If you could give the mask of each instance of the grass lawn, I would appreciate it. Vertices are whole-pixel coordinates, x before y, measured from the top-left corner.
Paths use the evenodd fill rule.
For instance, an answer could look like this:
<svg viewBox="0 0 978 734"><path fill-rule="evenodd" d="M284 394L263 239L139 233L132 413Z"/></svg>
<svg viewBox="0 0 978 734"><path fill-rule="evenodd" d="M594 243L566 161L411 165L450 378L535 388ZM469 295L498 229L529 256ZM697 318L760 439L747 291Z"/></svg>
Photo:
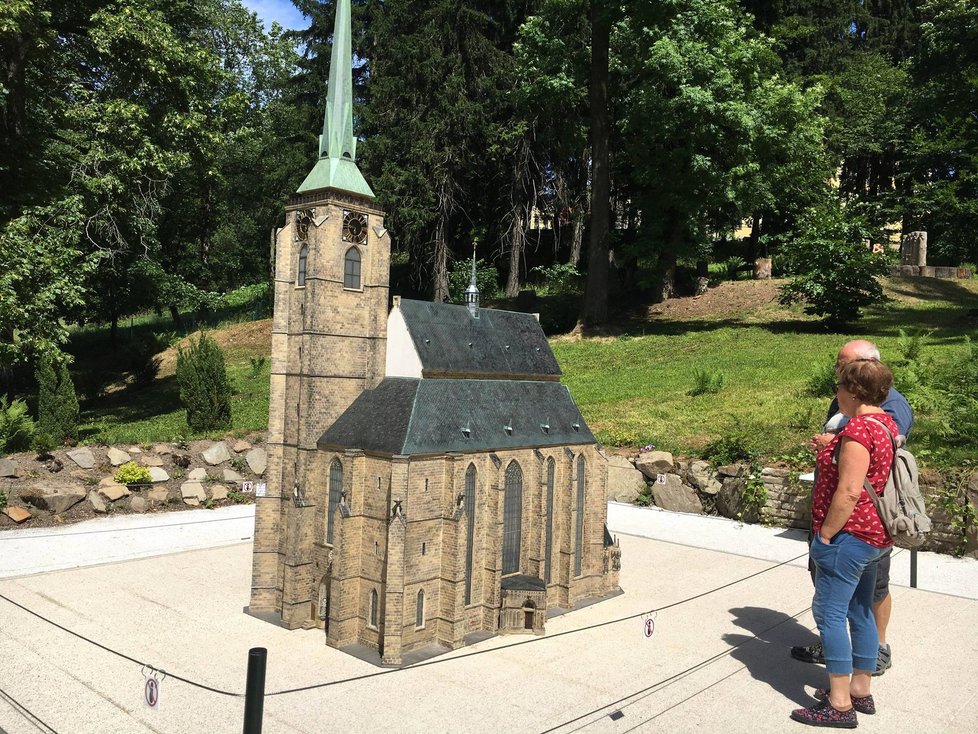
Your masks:
<svg viewBox="0 0 978 734"><path fill-rule="evenodd" d="M701 299L678 299L631 314L607 336L580 339L564 335L551 340L566 383L600 442L610 445L638 447L649 443L680 454L700 454L710 442L720 437L733 437L769 458L795 452L822 423L829 399L810 395L805 388L812 375L832 364L836 350L849 338L869 338L879 345L885 362L894 363L901 356L899 330L927 332L925 354L939 362L964 353L964 335L978 333L978 280L893 279L886 283L891 302L870 311L850 334L830 333L796 307L784 308L772 300L777 284L749 281L722 284ZM124 388L83 407L82 442L137 443L204 437L187 429L173 372L175 351L164 352L162 374L149 389ZM270 355L270 323L266 320L232 324L211 332L224 349L235 390L232 433L240 435L267 428L268 362L255 371L251 359ZM919 455L960 462L978 454L974 446L948 446L941 440L937 418L918 411L912 445ZM111 359L100 334L86 331L79 343L77 366L96 365L99 359ZM723 376L723 387L716 393L691 396L697 371Z"/></svg>

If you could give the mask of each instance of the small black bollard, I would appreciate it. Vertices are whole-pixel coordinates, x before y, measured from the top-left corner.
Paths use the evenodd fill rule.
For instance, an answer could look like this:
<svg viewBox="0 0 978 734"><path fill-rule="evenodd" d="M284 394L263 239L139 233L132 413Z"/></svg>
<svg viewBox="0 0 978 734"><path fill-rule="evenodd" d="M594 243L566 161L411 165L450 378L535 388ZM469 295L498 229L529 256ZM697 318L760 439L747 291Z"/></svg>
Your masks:
<svg viewBox="0 0 978 734"><path fill-rule="evenodd" d="M910 584L911 588L917 588L917 549L910 549Z"/></svg>
<svg viewBox="0 0 978 734"><path fill-rule="evenodd" d="M261 734L262 730L267 650L267 648L250 648L248 662L243 734Z"/></svg>

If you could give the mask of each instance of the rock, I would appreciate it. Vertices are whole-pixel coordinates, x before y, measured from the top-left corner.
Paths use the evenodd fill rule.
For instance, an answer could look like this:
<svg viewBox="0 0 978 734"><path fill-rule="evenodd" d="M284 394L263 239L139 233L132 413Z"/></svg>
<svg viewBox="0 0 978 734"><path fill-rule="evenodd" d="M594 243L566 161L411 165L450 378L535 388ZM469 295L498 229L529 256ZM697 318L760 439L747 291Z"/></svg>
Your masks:
<svg viewBox="0 0 978 734"><path fill-rule="evenodd" d="M619 456L611 455L608 459L608 500L629 503L633 503L646 488L646 484L643 474L635 468L629 460Z"/></svg>
<svg viewBox="0 0 978 734"><path fill-rule="evenodd" d="M206 500L206 494L203 486L201 482L193 481L189 481L181 484L181 495L185 503L189 504L199 504L200 501ZM187 500L196 500L193 503Z"/></svg>
<svg viewBox="0 0 978 734"><path fill-rule="evenodd" d="M732 465L728 465L717 467L717 474L724 477L739 477L746 471L746 466L736 464Z"/></svg>
<svg viewBox="0 0 978 734"><path fill-rule="evenodd" d="M95 465L95 458L91 451L88 447L81 447L67 451L67 456L82 469L92 469Z"/></svg>
<svg viewBox="0 0 978 734"><path fill-rule="evenodd" d="M129 507L133 512L142 513L146 512L149 507L149 502L146 498L139 496L133 496L130 500Z"/></svg>
<svg viewBox="0 0 978 734"><path fill-rule="evenodd" d="M175 465L183 469L187 468L192 464L190 457L185 455L179 454L173 454L173 461Z"/></svg>
<svg viewBox="0 0 978 734"><path fill-rule="evenodd" d="M718 493L722 487L721 483L714 474L711 467L707 462L701 461L695 461L690 464L687 475L689 482L705 494L714 495Z"/></svg>
<svg viewBox="0 0 978 734"><path fill-rule="evenodd" d="M657 506L665 510L697 514L703 514L703 506L694 489L683 484L678 475L670 474L666 476L666 484L652 484L653 498Z"/></svg>
<svg viewBox="0 0 978 734"><path fill-rule="evenodd" d="M22 523L32 517L31 513L24 508L13 506L9 506L2 511L13 521L18 524Z"/></svg>
<svg viewBox="0 0 978 734"><path fill-rule="evenodd" d="M96 513L103 514L107 512L107 506L105 501L102 497L99 492L95 490L91 490L88 494L87 498L93 509Z"/></svg>
<svg viewBox="0 0 978 734"><path fill-rule="evenodd" d="M107 457L112 466L120 466L130 461L131 457L128 453L112 446L107 452Z"/></svg>
<svg viewBox="0 0 978 734"><path fill-rule="evenodd" d="M126 486L113 482L110 484L100 484L98 492L100 494L106 499L111 502L113 502L130 495L130 491Z"/></svg>
<svg viewBox="0 0 978 734"><path fill-rule="evenodd" d="M21 476L21 471L17 463L12 460L4 458L5 459L0 459L0 478L17 478Z"/></svg>
<svg viewBox="0 0 978 734"><path fill-rule="evenodd" d="M787 469L772 467L766 467L762 469L761 474L764 477L770 477L785 478L790 475L790 471Z"/></svg>
<svg viewBox="0 0 978 734"><path fill-rule="evenodd" d="M189 506L193 506L195 507L200 505L200 500L194 497L184 499L184 503Z"/></svg>
<svg viewBox="0 0 978 734"><path fill-rule="evenodd" d="M965 490L966 495L972 507L974 508L978 507L978 471L976 471L970 477Z"/></svg>
<svg viewBox="0 0 978 734"><path fill-rule="evenodd" d="M168 455L174 453L174 447L169 444L157 444L153 446L152 451L157 454L162 455Z"/></svg>
<svg viewBox="0 0 978 734"><path fill-rule="evenodd" d="M151 480L153 483L169 481L170 477L169 474L162 468L153 466L155 467L149 467L149 472Z"/></svg>
<svg viewBox="0 0 978 734"><path fill-rule="evenodd" d="M195 481L202 481L206 479L207 473L206 469L202 468L195 468L189 472L188 476L188 480Z"/></svg>
<svg viewBox="0 0 978 734"><path fill-rule="evenodd" d="M208 493L213 501L226 500L228 496L228 488L226 485L216 484L208 485Z"/></svg>
<svg viewBox="0 0 978 734"><path fill-rule="evenodd" d="M217 465L229 460L231 458L226 445L223 441L214 443L210 448L202 452L202 456L207 463L212 466Z"/></svg>
<svg viewBox="0 0 978 734"><path fill-rule="evenodd" d="M60 472L63 468L63 463L56 458L52 458L43 463L48 471L52 473L56 473Z"/></svg>
<svg viewBox="0 0 978 734"><path fill-rule="evenodd" d="M142 466L149 467L159 467L163 466L163 460L158 456L147 454L139 457L139 462Z"/></svg>
<svg viewBox="0 0 978 734"><path fill-rule="evenodd" d="M241 453L249 450L252 448L251 444L246 441L238 439L232 446L232 451L236 453Z"/></svg>
<svg viewBox="0 0 978 734"><path fill-rule="evenodd" d="M743 502L742 497L743 489L746 484L746 479L732 476L727 476L723 481L721 490L716 494L716 505L718 513L725 517L733 519L740 519L740 514L743 508Z"/></svg>
<svg viewBox="0 0 978 734"><path fill-rule="evenodd" d="M163 505L167 503L169 499L169 490L164 486L157 486L151 488L146 494L147 499L157 504Z"/></svg>
<svg viewBox="0 0 978 734"><path fill-rule="evenodd" d="M61 514L86 498L86 491L79 485L60 485L54 486L36 485L21 493L21 500L39 508L47 510L55 514Z"/></svg>
<svg viewBox="0 0 978 734"><path fill-rule="evenodd" d="M243 481L243 477L237 472L233 470L229 469L223 469L223 481L225 482L238 483Z"/></svg>
<svg viewBox="0 0 978 734"><path fill-rule="evenodd" d="M650 480L656 481L658 474L674 473L674 461L673 456L670 452L658 451L651 451L640 454L638 458L635 462L635 467Z"/></svg>
<svg viewBox="0 0 978 734"><path fill-rule="evenodd" d="M138 455L144 452L140 446L130 446L127 452L133 455Z"/></svg>
<svg viewBox="0 0 978 734"><path fill-rule="evenodd" d="M253 473L260 476L264 474L267 464L267 455L265 450L261 448L253 448L247 452L245 458L248 465Z"/></svg>

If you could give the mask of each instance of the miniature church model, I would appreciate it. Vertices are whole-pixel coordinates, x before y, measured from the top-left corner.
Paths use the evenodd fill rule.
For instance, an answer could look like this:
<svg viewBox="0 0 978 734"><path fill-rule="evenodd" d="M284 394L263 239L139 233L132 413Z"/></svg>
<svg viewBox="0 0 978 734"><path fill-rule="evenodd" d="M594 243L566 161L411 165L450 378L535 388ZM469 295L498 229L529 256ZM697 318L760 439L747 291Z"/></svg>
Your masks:
<svg viewBox="0 0 978 734"><path fill-rule="evenodd" d="M560 368L534 315L480 308L474 270L464 306L389 298L390 239L372 191L356 166L352 114L350 1L340 0L337 8L325 120L317 163L286 207L286 223L277 236L268 449L267 492L257 497L252 590L248 613L290 628L323 628L328 645L362 654L373 650L384 664L400 665L431 649L452 649L494 633L542 633L547 616L618 592L620 551L607 532L607 463L567 389L559 382Z"/></svg>

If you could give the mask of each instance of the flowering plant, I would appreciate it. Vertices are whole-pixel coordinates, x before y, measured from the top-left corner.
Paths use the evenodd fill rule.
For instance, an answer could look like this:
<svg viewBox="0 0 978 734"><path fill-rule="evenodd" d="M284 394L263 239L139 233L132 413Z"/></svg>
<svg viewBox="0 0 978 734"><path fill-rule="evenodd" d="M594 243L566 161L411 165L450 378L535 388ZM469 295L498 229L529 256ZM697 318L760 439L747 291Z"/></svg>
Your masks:
<svg viewBox="0 0 978 734"><path fill-rule="evenodd" d="M645 446L639 449L640 453L641 453L649 452L655 450L655 448L654 444L650 443Z"/></svg>

